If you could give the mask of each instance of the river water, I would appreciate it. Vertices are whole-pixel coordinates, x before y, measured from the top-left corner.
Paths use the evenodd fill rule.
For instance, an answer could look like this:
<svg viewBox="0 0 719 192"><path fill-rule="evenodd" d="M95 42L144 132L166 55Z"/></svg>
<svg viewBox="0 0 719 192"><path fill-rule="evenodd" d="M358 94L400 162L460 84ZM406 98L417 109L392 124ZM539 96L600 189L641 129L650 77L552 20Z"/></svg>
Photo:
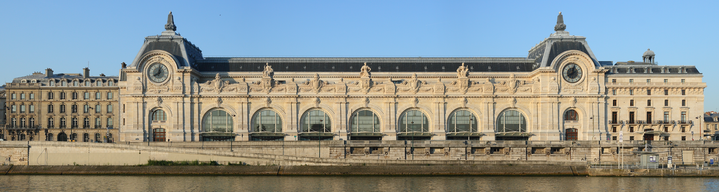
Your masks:
<svg viewBox="0 0 719 192"><path fill-rule="evenodd" d="M679 178L644 177L578 177L514 176L365 176L81 176L59 175L2 175L0 179L0 191L143 191L320 191L719 191L719 178L703 178L699 177Z"/></svg>

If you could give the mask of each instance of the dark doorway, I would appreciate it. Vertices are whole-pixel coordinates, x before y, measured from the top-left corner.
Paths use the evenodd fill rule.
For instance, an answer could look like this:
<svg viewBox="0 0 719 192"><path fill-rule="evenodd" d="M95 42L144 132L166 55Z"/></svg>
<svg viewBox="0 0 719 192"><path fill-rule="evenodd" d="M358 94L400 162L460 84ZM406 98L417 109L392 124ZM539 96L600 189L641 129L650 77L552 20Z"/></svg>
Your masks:
<svg viewBox="0 0 719 192"><path fill-rule="evenodd" d="M68 140L67 136L68 135L63 132L62 132L60 133L59 133L57 137L58 137L57 140L58 141L66 141Z"/></svg>
<svg viewBox="0 0 719 192"><path fill-rule="evenodd" d="M497 135L496 140L528 140L529 137L523 136L498 136Z"/></svg>
<svg viewBox="0 0 719 192"><path fill-rule="evenodd" d="M165 142L166 140L166 133L164 128L154 128L153 131L153 141L158 142Z"/></svg>
<svg viewBox="0 0 719 192"><path fill-rule="evenodd" d="M578 133L576 128L568 128L570 129L566 129L565 136L565 140L578 140Z"/></svg>

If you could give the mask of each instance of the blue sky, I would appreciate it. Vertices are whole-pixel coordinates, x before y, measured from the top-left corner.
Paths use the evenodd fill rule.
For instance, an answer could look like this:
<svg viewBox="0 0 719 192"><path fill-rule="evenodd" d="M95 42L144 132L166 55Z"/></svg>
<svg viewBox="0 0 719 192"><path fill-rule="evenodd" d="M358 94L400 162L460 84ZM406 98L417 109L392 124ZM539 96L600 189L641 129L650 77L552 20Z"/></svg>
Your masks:
<svg viewBox="0 0 719 192"><path fill-rule="evenodd" d="M557 13L562 10L569 34L585 36L597 58L603 61L640 61L642 53L649 47L657 54L656 59L660 65L694 65L705 75L705 111L719 109L719 101L712 98L719 94L719 63L715 57L719 49L719 10L719 1L509 1L209 1L4 1L0 7L0 81L9 82L15 77L27 75L51 67L56 72L78 73L89 64L93 75L104 74L117 76L121 62L131 63L147 35L157 35L164 30L167 13L173 11L178 32L203 50L204 56L349 56L353 57L376 56L424 56L510 56L525 57L529 49L553 32Z"/></svg>

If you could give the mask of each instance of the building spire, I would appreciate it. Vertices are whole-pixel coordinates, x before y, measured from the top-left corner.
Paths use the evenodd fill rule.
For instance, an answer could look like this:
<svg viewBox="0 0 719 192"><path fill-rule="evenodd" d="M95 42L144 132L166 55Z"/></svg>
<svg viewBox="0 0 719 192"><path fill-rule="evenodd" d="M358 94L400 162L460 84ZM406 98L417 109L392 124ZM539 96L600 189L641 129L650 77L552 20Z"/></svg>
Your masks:
<svg viewBox="0 0 719 192"><path fill-rule="evenodd" d="M174 18L171 11L170 12L168 16L167 23L165 26L165 29L169 31L176 31L176 27L174 23Z"/></svg>
<svg viewBox="0 0 719 192"><path fill-rule="evenodd" d="M560 31L564 31L566 28L566 26L563 21L563 16L561 12L559 12L559 15L557 17L557 24L556 24L554 29L556 29L554 30L558 32Z"/></svg>

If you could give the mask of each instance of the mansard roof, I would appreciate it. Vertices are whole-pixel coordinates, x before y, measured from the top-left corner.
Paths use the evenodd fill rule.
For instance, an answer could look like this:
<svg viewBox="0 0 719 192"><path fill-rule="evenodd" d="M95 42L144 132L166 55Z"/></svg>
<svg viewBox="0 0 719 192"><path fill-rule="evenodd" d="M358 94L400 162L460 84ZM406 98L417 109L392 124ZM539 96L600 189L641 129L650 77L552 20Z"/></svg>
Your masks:
<svg viewBox="0 0 719 192"><path fill-rule="evenodd" d="M198 60L196 69L202 71L254 72L261 71L266 63L272 66L276 72L302 72L306 71L319 72L358 72L365 63L372 68L372 72L453 72L464 63L471 71L478 72L526 72L534 70L534 60L521 57L209 57L202 60Z"/></svg>

